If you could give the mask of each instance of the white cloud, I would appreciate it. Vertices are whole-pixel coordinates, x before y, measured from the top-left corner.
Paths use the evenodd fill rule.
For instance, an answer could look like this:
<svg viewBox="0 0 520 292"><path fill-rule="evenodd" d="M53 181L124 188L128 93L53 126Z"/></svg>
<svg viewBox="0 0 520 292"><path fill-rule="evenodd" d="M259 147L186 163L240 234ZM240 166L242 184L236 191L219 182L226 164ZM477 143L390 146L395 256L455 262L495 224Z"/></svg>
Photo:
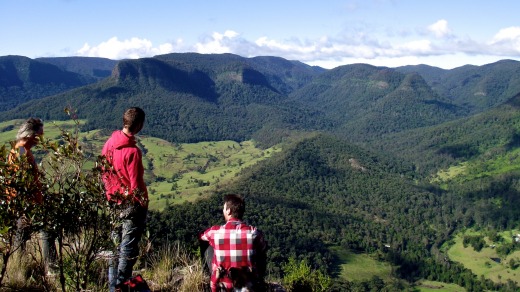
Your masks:
<svg viewBox="0 0 520 292"><path fill-rule="evenodd" d="M503 42L509 42L513 41L514 42L518 42L519 39L520 41L520 27L510 27L502 29L493 37L492 42L490 43L495 44Z"/></svg>
<svg viewBox="0 0 520 292"><path fill-rule="evenodd" d="M509 27L500 30L493 38L489 43L490 50L489 50L491 54L497 54L513 56L516 55L517 57L520 53L520 27Z"/></svg>
<svg viewBox="0 0 520 292"><path fill-rule="evenodd" d="M160 54L164 54L173 52L173 45L169 43L162 44L157 47L153 46L152 42L146 39L140 39L135 37L128 40L119 41L117 37L111 37L108 41L100 43L99 45L92 47L87 43L79 50L75 53L80 56L101 57L112 59L123 59L127 58L134 59L144 57L148 57Z"/></svg>
<svg viewBox="0 0 520 292"><path fill-rule="evenodd" d="M409 55L420 55L431 54L432 52L432 42L429 40L420 40L416 41L413 41L396 46L396 50L400 53L396 54L400 56Z"/></svg>
<svg viewBox="0 0 520 292"><path fill-rule="evenodd" d="M215 31L212 35L210 39L206 42L199 43L195 44L195 51L199 53L205 54L212 53L230 53L232 49L228 46L233 42L233 39L237 37L238 33L230 30L226 30L223 35Z"/></svg>
<svg viewBox="0 0 520 292"><path fill-rule="evenodd" d="M441 38L452 35L450 28L448 26L448 22L444 19L442 19L428 26L428 30L432 33L438 38Z"/></svg>
<svg viewBox="0 0 520 292"><path fill-rule="evenodd" d="M470 58L482 60L489 60L509 58L520 58L520 27L512 27L501 29L488 41L477 41L467 37L462 38L452 33L446 20L442 19L427 27L429 34L420 33L397 37L386 31L382 34L359 32L346 32L337 36L325 35L315 39L300 39L296 38L282 39L274 39L267 36L259 37L255 40L250 40L233 30L227 30L223 32L214 32L194 44L185 44L181 38L175 42L153 46L150 40L135 38L121 41L114 37L93 47L87 44L77 52L79 55L88 56L105 57L113 59L149 57L156 55L174 52L195 52L207 54L231 53L246 57L263 56L277 56L290 60L298 60L309 64L318 65L330 68L353 62L360 62L377 65L419 64L423 63L444 68L451 67L458 60L463 63ZM449 63L441 65L441 58L451 59Z"/></svg>

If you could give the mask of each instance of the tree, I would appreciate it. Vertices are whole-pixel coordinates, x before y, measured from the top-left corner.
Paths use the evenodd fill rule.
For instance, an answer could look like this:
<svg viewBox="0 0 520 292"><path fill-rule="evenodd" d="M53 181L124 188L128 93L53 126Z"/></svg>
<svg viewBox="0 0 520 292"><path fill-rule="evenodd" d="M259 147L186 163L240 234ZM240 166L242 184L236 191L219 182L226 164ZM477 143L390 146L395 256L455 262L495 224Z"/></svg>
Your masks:
<svg viewBox="0 0 520 292"><path fill-rule="evenodd" d="M61 138L57 141L43 140L40 144L44 151L39 173L40 184L35 183L36 178L25 156L21 156L16 161L9 163L5 160L10 150L5 145L0 147L0 251L2 255L2 268L0 272L0 287L2 286L10 257L20 248L21 242L15 239L20 230L16 223L20 218L26 218L27 226L23 229L32 234L43 229L57 239L58 246L57 251L60 283L62 291L73 290L77 291L85 290L97 275L98 254L102 251L112 249L110 235L114 225L119 222L116 209L110 207L105 197L101 174L108 169L104 157L92 157L82 151L79 134L79 122L73 110L65 109L66 113L74 120L75 126L70 132L61 128ZM37 191L43 192L43 203L36 203L32 198ZM32 253L32 258L37 262L43 275L44 267L39 257Z"/></svg>
<svg viewBox="0 0 520 292"><path fill-rule="evenodd" d="M45 172L44 181L48 188L44 195L44 212L43 216L46 228L56 236L58 243L57 249L60 272L60 281L63 291L66 291L66 276L69 280L71 286L77 291L87 289L90 276L95 275L96 261L99 251L112 249L110 234L114 223L118 221L114 209L110 208L104 194L104 189L101 176L106 166L106 161L101 157L96 158L94 167L89 169L86 164L92 162L93 157L88 157L82 150L79 137L79 122L71 109L66 109L67 114L71 116L76 125L72 132L61 129L61 140L53 142L47 141L42 144L50 152L44 161L42 168ZM65 276L65 268L71 273Z"/></svg>
<svg viewBox="0 0 520 292"><path fill-rule="evenodd" d="M29 162L25 156L21 156L10 164L7 160L7 157L12 148L15 147L13 142L10 149L3 144L0 148L0 239L0 251L2 255L2 267L0 273L0 286L1 288L7 269L8 263L12 255L24 244L24 240L16 240L17 234L22 233L21 226L17 223L22 217L24 222L32 222L28 224L22 228L28 237L42 226L41 215L41 210L40 205L34 203L34 194L40 191L39 187L35 182L35 175Z"/></svg>

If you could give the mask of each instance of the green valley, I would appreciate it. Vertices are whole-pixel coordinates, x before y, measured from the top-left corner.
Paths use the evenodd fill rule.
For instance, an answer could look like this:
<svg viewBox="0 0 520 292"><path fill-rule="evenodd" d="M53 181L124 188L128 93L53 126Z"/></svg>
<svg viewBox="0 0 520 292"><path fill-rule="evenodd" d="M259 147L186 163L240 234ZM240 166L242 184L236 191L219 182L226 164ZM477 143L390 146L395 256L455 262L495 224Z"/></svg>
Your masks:
<svg viewBox="0 0 520 292"><path fill-rule="evenodd" d="M145 179L147 183L150 197L150 208L156 210L162 210L167 205L194 201L198 198L207 197L223 186L232 182L240 171L282 150L281 146L276 146L266 149L256 147L254 141L245 141L241 142L229 141L202 142L196 143L171 143L158 138L147 136L138 136L138 144L143 151L143 163L145 167ZM109 131L92 130L78 133L84 151L94 160L101 152L101 148L108 137ZM75 121L45 121L45 139L56 140L60 138L60 128L72 132L75 128ZM6 144L10 141L14 140L18 127L22 120L12 120L0 123L0 144ZM39 153L46 153L41 149ZM86 123L83 119L80 124Z"/></svg>
<svg viewBox="0 0 520 292"><path fill-rule="evenodd" d="M520 282L520 271L518 268L520 264L520 243L516 242L514 238L516 238L519 232L518 230L510 230L497 233L493 233L493 238L487 235L488 232L469 229L461 232L455 236L455 239L445 247L450 259L460 263L477 275L491 280L498 283L504 283L509 280L515 282ZM482 245L477 245L471 244L471 240L476 238L482 241Z"/></svg>
<svg viewBox="0 0 520 292"><path fill-rule="evenodd" d="M98 59L50 59L34 62L23 57L0 58L0 66L15 65L0 82L0 96L9 106L0 110L0 143L5 144L14 138L21 119L31 116L45 118L45 139L61 140L61 130L74 131L76 125L63 112L63 107L75 107L80 124L79 142L91 168L112 130L120 129L120 115L128 106L138 106L146 112L145 128L138 134L138 145L144 153L145 179L151 199L148 226L151 246L156 250L178 243L197 256L197 234L208 226L222 223L222 194L241 193L247 200L246 220L264 231L269 245L269 274L274 279L284 279L286 262L302 263L332 278L331 291L462 291L518 291L520 255L512 239L520 224L520 62L510 60L449 70L419 65L394 68L357 64L341 66L329 70L275 57L246 58L231 54L172 53L153 57L112 62ZM49 75L64 69L67 74L56 75L56 83L38 85L21 73L38 67ZM53 154L39 147L35 154L45 164L45 155ZM65 91L75 78L86 81Z"/></svg>

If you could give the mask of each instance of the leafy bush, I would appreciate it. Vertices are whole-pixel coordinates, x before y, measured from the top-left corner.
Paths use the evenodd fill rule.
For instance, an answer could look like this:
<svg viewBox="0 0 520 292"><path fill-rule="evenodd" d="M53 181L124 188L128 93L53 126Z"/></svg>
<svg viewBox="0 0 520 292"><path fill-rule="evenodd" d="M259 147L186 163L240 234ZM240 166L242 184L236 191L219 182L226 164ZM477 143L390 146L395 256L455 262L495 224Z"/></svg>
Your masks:
<svg viewBox="0 0 520 292"><path fill-rule="evenodd" d="M331 284L331 279L320 271L318 270L312 270L310 266L306 260L297 261L294 257L290 257L288 262L283 266L283 270L285 275L283 281L288 291L326 291Z"/></svg>
<svg viewBox="0 0 520 292"><path fill-rule="evenodd" d="M43 218L46 228L56 236L58 244L57 248L60 271L60 282L65 292L65 285L77 290L85 290L91 281L97 281L90 276L95 275L98 268L96 259L101 250L108 250L114 248L109 237L114 224L118 222L115 210L110 207L104 195L104 187L101 179L101 175L106 164L102 157L97 157L93 168L89 169L87 165L92 162L93 158L85 155L79 142L79 124L73 111L65 109L77 125L71 132L61 129L61 140L54 142L45 141L42 146L50 152L42 164L45 175L43 178L48 190L44 193ZM66 257L70 262L66 275L64 269L64 261Z"/></svg>
<svg viewBox="0 0 520 292"><path fill-rule="evenodd" d="M13 254L22 247L25 241L16 239L22 226L17 223L21 220L25 223L23 225L24 233L28 235L34 233L42 225L41 216L41 206L34 204L34 194L39 190L37 184L34 183L35 179L35 174L31 170L32 166L24 155L10 164L7 160L10 150L4 145L0 147L0 206L0 252L2 256L2 267L0 273L0 287L2 284L9 265L9 261ZM15 147L13 142L10 147Z"/></svg>
<svg viewBox="0 0 520 292"><path fill-rule="evenodd" d="M61 138L57 141L42 141L41 146L47 152L40 165L41 173L38 181L27 160L23 155L13 163L8 163L5 158L10 150L5 146L0 147L0 203L2 207L0 211L0 251L2 255L2 269L0 273L0 286L1 288L9 264L9 260L25 241L15 240L19 229L17 225L19 218L24 218L27 223L25 229L29 236L43 229L57 239L57 264L59 268L59 280L62 292L70 289L78 291L87 289L89 285L98 285L101 265L98 259L100 251L114 248L110 240L111 227L119 221L115 210L111 208L105 198L101 174L106 165L101 157L96 158L86 155L82 150L79 138L79 123L73 110L65 109L76 123L71 132L61 129ZM33 260L37 262L43 276L45 271L45 266L42 261L42 252L40 246L36 251L28 251ZM36 203L32 197L40 190L43 194L43 204Z"/></svg>
<svg viewBox="0 0 520 292"><path fill-rule="evenodd" d="M474 248L474 250L478 252L482 250L482 249L485 245L485 242L483 236L464 236L463 241L464 248L465 247L467 247L469 243L473 248Z"/></svg>

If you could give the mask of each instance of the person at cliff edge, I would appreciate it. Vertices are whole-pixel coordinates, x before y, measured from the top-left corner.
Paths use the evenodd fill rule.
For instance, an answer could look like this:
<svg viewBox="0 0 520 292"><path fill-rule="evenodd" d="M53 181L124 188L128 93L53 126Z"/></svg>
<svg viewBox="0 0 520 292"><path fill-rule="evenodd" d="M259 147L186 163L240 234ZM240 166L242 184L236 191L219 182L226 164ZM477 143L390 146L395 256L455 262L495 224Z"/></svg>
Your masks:
<svg viewBox="0 0 520 292"><path fill-rule="evenodd" d="M210 285L212 292L225 291L266 291L266 287L264 281L264 277L266 269L266 261L267 243L262 232L254 226L249 225L242 221L245 209L245 201L241 195L233 194L224 195L223 213L225 224L212 226L198 236L202 246L201 253L204 255L206 263L211 274ZM210 246L202 244L206 241Z"/></svg>
<svg viewBox="0 0 520 292"><path fill-rule="evenodd" d="M122 224L113 232L112 236L115 242L119 243L118 254L110 264L109 271L110 291L116 291L124 287L124 283L132 277L132 269L139 255L139 249L138 245L146 226L146 219L148 208L148 194L144 179L144 170L142 162L142 151L137 147L135 135L142 130L145 120L145 112L137 107L130 107L123 114L123 129L114 131L103 147L102 154L112 168L104 172L103 179L107 198L111 204L123 210L121 214Z"/></svg>

